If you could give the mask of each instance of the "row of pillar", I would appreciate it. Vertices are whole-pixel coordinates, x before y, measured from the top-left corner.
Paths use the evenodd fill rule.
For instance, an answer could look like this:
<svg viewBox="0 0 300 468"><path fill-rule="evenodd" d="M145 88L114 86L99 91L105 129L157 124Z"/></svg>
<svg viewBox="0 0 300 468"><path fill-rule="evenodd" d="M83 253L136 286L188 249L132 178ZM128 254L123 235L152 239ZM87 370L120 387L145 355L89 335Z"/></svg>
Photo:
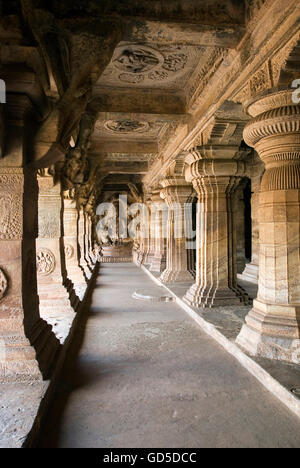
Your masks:
<svg viewBox="0 0 300 468"><path fill-rule="evenodd" d="M50 376L61 347L68 335L77 310L83 298L95 264L92 248L91 221L85 211L76 209L76 204L61 191L60 184L54 185L52 176L37 176L36 172L13 164L5 167L2 162L0 166L0 337L0 382L39 380Z"/></svg>
<svg viewBox="0 0 300 468"><path fill-rule="evenodd" d="M240 345L252 354L300 363L300 164L300 107L292 104L290 92L281 92L256 99L249 105L247 112L253 117L244 130L244 138L247 144L255 149L265 167L265 173L261 161L257 169L250 173L244 161L236 159L236 149L228 146L203 146L189 152L185 159L185 177L168 177L161 182L162 188L160 195L169 208L175 203L183 209L183 205L190 198L192 187L198 196L196 266L196 280L185 295L184 300L190 305L196 307L207 307L248 303L248 295L237 284L237 243L240 236L237 223L238 218L234 213L237 207L236 196L245 177L252 178L252 261L245 267L244 278L258 283L258 295L237 340ZM165 257L166 266L160 276L161 282L192 282L192 273L188 267L185 236L174 238L174 219L177 210L168 209L168 232L166 244L160 238L155 241L155 253L151 252L152 246L151 239L144 241L144 262L149 264L152 271L161 271L162 262L157 263L157 258Z"/></svg>

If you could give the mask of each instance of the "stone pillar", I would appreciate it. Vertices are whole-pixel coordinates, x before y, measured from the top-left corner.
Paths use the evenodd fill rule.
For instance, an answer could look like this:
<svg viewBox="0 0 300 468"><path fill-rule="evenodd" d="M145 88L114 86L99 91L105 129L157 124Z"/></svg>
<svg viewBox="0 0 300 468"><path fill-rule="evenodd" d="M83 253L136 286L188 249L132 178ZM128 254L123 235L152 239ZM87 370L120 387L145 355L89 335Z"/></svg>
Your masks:
<svg viewBox="0 0 300 468"><path fill-rule="evenodd" d="M92 259L90 255L90 219L87 213L84 213L85 221L85 258L87 263L90 270L91 271L93 271L94 265Z"/></svg>
<svg viewBox="0 0 300 468"><path fill-rule="evenodd" d="M184 228L184 205L191 194L193 188L182 178L168 177L161 182L162 187L161 196L165 201L168 207L167 246L166 268L161 275L160 280L165 283L184 282L193 282L193 275L188 271L188 258Z"/></svg>
<svg viewBox="0 0 300 468"><path fill-rule="evenodd" d="M90 215L87 214L88 232L88 255L90 259L92 269L93 269L96 262L95 255L94 256L93 241L92 224L92 220L90 216Z"/></svg>
<svg viewBox="0 0 300 468"><path fill-rule="evenodd" d="M79 257L79 264L82 269L82 270L87 281L91 278L91 269L88 264L86 258L86 246L85 241L86 231L85 214L82 208L79 210L78 219L78 235Z"/></svg>
<svg viewBox="0 0 300 468"><path fill-rule="evenodd" d="M245 141L256 149L266 168L262 181L259 202L260 207L259 226L260 235L258 296L237 339L238 343L254 355L300 363L300 263L299 259L300 233L299 225L300 219L300 108L292 103L290 91L282 91L255 100L247 109L253 119L244 130Z"/></svg>
<svg viewBox="0 0 300 468"><path fill-rule="evenodd" d="M35 239L37 235L38 189L36 173L24 167L24 159L27 155L25 149L25 140L27 133L24 127L24 117L32 108L28 97L20 95L8 94L6 108L6 130L5 153L0 160L0 382L18 382L36 380L49 377L59 351L59 342L53 333L50 325L40 318L38 302L36 274L36 254Z"/></svg>
<svg viewBox="0 0 300 468"><path fill-rule="evenodd" d="M261 181L264 170L264 165L260 159L259 163L252 166L250 171L251 177L251 189L252 193L251 200L251 208L252 230L252 251L251 262L247 264L243 272L242 276L243 280L251 282L255 284L259 283L258 282L259 262L259 200Z"/></svg>
<svg viewBox="0 0 300 468"><path fill-rule="evenodd" d="M62 234L62 200L60 184L53 185L53 178L50 176L38 176L39 189L38 212L38 222L39 226L38 237L36 241L37 257L37 267L38 289L40 304L40 316L52 325L54 333L63 344L69 333L75 314L70 302L68 292L64 285L66 282L65 255Z"/></svg>
<svg viewBox="0 0 300 468"><path fill-rule="evenodd" d="M157 272L163 272L166 268L166 235L164 223L167 216L167 212L168 208L166 204L162 200L160 196L160 191L157 191L152 194L151 201L152 201L151 210L151 235L154 242L154 252L151 260L151 264L150 271Z"/></svg>
<svg viewBox="0 0 300 468"><path fill-rule="evenodd" d="M247 179L241 183L236 190L233 197L233 203L234 215L233 213L234 221L234 228L233 235L235 238L233 243L235 247L236 254L236 258L237 274L240 274L244 271L246 263L245 250L245 212L244 189L247 184Z"/></svg>
<svg viewBox="0 0 300 468"><path fill-rule="evenodd" d="M186 159L188 166L186 172L186 179L192 183L198 195L196 282L186 294L184 299L188 304L198 307L207 307L239 304L243 298L243 294L237 285L236 274L236 264L235 248L233 240L232 197L235 190L239 184L245 171L245 166L243 162L232 160L237 148L219 147L214 150L212 147L207 148L203 147L189 154Z"/></svg>
<svg viewBox="0 0 300 468"><path fill-rule="evenodd" d="M68 191L64 195L64 243L67 275L72 284L77 297L82 301L87 287L87 282L83 272L79 265L79 250L77 240L77 234L78 212L74 201L68 197Z"/></svg>
<svg viewBox="0 0 300 468"><path fill-rule="evenodd" d="M151 236L151 199L146 200L146 207L147 211L148 221L143 232L144 236L143 243L143 256L144 260L143 263L149 265L147 264L151 264L151 259L154 252L154 240Z"/></svg>

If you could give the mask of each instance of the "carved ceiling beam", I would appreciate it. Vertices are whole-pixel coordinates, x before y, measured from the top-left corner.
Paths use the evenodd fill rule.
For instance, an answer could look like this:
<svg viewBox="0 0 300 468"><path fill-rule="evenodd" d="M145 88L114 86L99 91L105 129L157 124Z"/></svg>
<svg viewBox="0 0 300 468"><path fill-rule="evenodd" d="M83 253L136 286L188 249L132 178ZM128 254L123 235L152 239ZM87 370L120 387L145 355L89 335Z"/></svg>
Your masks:
<svg viewBox="0 0 300 468"><path fill-rule="evenodd" d="M123 154L128 153L129 155L132 153L158 153L158 145L157 141L129 140L122 139L122 135L118 135L120 136L107 140L103 139L99 139L93 138L90 149L92 153L102 152L113 153L121 153Z"/></svg>
<svg viewBox="0 0 300 468"><path fill-rule="evenodd" d="M172 45L176 44L192 46L198 46L221 47L232 49L236 48L245 33L245 26L241 25L230 25L217 26L198 23L190 23L170 22L162 20L159 21L145 20L141 18L125 18L125 35L124 39L131 42L148 43L167 45Z"/></svg>

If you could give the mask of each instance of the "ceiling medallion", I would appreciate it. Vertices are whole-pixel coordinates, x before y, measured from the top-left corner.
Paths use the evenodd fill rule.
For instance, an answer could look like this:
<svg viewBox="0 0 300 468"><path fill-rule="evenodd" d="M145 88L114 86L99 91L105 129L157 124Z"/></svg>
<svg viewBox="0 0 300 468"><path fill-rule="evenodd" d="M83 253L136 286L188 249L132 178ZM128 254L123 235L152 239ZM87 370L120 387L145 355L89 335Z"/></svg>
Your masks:
<svg viewBox="0 0 300 468"><path fill-rule="evenodd" d="M148 131L149 127L149 123L147 122L142 122L134 120L126 119L127 120L123 120L115 121L111 120L105 123L104 127L108 130L112 132L125 134L132 133L138 133Z"/></svg>
<svg viewBox="0 0 300 468"><path fill-rule="evenodd" d="M155 69L161 66L164 62L164 57L157 51L147 46L141 46L137 44L131 44L129 45L124 45L117 48L113 61L113 65L119 70L128 73L136 74L140 75L142 74L146 74Z"/></svg>

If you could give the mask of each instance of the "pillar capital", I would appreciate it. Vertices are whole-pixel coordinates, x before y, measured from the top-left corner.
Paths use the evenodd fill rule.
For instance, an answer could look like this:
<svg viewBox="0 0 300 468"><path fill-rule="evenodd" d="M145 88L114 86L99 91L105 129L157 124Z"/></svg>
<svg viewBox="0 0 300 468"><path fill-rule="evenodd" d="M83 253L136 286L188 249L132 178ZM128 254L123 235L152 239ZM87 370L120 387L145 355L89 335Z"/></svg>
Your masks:
<svg viewBox="0 0 300 468"><path fill-rule="evenodd" d="M288 104L281 98L287 93L279 93L276 95L272 95L272 101L269 96L260 99L250 111L256 115L252 121L245 126L244 134L244 138L247 144L255 148L266 167L266 172L262 180L261 190L264 192L272 190L279 190L300 189L300 107L292 103ZM278 95L278 103L274 98ZM271 104L276 107L270 108ZM262 113L257 115L257 111Z"/></svg>
<svg viewBox="0 0 300 468"><path fill-rule="evenodd" d="M161 181L162 189L160 193L161 198L164 199L168 206L174 203L185 203L192 192L193 188L190 183L189 183L182 177L167 177Z"/></svg>
<svg viewBox="0 0 300 468"><path fill-rule="evenodd" d="M222 158L219 157L206 159L202 152L200 147L198 151L194 151L187 156L186 161L187 164L185 172L185 177L187 181L192 183L195 189L199 194L199 187L197 181L200 179L207 177L243 177L246 173L246 166L245 162L232 159ZM232 157L236 153L232 153Z"/></svg>

